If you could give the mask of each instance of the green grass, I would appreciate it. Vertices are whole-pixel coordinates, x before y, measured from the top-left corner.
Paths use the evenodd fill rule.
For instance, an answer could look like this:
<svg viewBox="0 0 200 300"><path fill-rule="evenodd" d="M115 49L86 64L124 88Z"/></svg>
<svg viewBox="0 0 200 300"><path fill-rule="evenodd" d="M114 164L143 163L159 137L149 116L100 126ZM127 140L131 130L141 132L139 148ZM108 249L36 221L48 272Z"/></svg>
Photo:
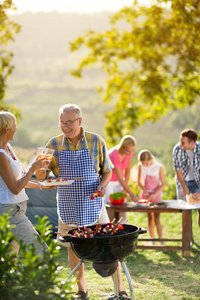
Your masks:
<svg viewBox="0 0 200 300"><path fill-rule="evenodd" d="M185 300L200 300L200 289L199 285L200 281L200 262L199 258L200 254L200 230L197 224L197 212L193 210L193 231L195 243L193 244L191 254L189 257L182 257L181 251L140 250L136 249L125 261L131 275L134 289L134 296L135 300L167 300L171 299L176 300L180 299ZM91 300L99 300L108 298L109 293L113 292L113 285L112 278L110 277L103 278L95 272L90 262L85 262L85 276L89 295ZM163 213L161 216L161 221L163 228L163 238L173 237L174 238L181 238L181 214L173 213L167 214ZM147 219L145 213L128 213L129 224L134 224L140 227L147 228ZM71 271L68 264L67 251L65 247L61 246L61 252L60 263L63 267L61 274L61 279L66 280ZM129 293L128 283L125 275L123 272L122 277L124 289ZM77 291L77 287L75 283L73 290L75 292ZM148 233L142 236L148 239L149 235Z"/></svg>

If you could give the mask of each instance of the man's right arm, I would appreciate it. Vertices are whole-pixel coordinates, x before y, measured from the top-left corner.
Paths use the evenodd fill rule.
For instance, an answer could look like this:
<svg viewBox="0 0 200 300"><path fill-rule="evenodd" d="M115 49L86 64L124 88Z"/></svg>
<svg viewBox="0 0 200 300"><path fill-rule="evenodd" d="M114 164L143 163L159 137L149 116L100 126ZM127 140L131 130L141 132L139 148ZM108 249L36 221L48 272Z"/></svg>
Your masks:
<svg viewBox="0 0 200 300"><path fill-rule="evenodd" d="M185 197L189 192L189 190L185 182L185 181L182 170L181 171L182 163L180 157L180 148L177 143L173 150L173 163L175 172L178 180L182 188L182 192Z"/></svg>
<svg viewBox="0 0 200 300"><path fill-rule="evenodd" d="M185 195L189 193L189 190L185 182L185 180L183 174L181 170L175 170L175 172L177 176L177 178L182 188L182 192L184 196L185 197L187 196Z"/></svg>

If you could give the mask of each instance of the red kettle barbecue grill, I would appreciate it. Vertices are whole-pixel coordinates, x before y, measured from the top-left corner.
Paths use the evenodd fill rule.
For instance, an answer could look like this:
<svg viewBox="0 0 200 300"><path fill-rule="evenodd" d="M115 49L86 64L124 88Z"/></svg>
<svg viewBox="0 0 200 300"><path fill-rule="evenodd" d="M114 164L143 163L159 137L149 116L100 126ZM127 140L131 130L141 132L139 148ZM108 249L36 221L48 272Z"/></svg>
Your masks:
<svg viewBox="0 0 200 300"><path fill-rule="evenodd" d="M74 268L68 277L68 279L72 276L79 266L85 261L89 261L93 263L93 266L96 272L103 277L109 276L113 274L115 294L118 294L117 275L115 272L118 265L118 261L120 261L126 275L129 285L131 300L135 299L134 298L133 287L130 274L124 260L128 256L136 250L137 244L139 234L143 234L147 232L146 229L137 227L136 225L123 224L123 229L115 235L108 234L102 235L95 235L91 238L86 238L73 236L73 229L67 233L72 235L59 238L61 242L70 242L72 250L74 253L80 260L79 264ZM96 225L91 226L86 226L86 228L90 228L93 230L95 229ZM106 227L107 224L103 224L102 229Z"/></svg>

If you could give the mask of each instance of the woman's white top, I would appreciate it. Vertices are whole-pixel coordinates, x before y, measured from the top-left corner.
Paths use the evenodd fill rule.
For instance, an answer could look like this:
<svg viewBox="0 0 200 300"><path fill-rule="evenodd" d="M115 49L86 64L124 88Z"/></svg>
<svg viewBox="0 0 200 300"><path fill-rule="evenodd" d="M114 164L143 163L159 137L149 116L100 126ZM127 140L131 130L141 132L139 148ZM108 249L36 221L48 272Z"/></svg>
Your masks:
<svg viewBox="0 0 200 300"><path fill-rule="evenodd" d="M9 189L1 176L0 177L0 203L3 204L14 204L22 202L29 199L28 198L28 197L26 193L25 194L25 189L23 189L16 195L12 193ZM14 159L7 154L5 150L1 149L0 148L0 152L4 153L7 157L13 171L14 175L15 175L17 180L19 180L22 176L22 168L21 164L17 158L16 157L10 145L9 149L13 154L16 159Z"/></svg>

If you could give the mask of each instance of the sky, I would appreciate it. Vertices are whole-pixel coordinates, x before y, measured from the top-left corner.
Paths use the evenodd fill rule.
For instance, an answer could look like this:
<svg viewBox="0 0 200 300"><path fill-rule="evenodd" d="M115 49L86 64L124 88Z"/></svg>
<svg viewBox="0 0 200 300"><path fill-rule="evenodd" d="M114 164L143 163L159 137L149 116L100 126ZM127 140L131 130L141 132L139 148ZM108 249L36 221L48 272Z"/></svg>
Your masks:
<svg viewBox="0 0 200 300"><path fill-rule="evenodd" d="M65 12L86 13L94 13L104 11L116 11L120 10L123 6L130 6L133 2L133 0L13 0L13 2L17 8L17 13L20 14L26 11L38 12L42 11L46 12L54 10L61 12Z"/></svg>

